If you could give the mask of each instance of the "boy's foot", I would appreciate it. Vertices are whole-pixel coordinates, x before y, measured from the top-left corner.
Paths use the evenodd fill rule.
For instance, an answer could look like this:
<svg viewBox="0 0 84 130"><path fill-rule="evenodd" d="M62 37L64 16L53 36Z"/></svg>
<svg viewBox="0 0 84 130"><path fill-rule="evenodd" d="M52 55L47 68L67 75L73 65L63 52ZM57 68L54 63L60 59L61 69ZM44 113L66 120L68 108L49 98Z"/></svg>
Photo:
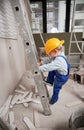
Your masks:
<svg viewBox="0 0 84 130"><path fill-rule="evenodd" d="M52 105L56 103L56 101L54 101L50 100L49 103L50 104Z"/></svg>
<svg viewBox="0 0 84 130"><path fill-rule="evenodd" d="M50 99L49 104L53 105L54 104L58 101L58 97L57 100L53 100L51 97L51 101Z"/></svg>
<svg viewBox="0 0 84 130"><path fill-rule="evenodd" d="M52 86L54 85L50 83L45 80L43 80L44 84L46 84Z"/></svg>

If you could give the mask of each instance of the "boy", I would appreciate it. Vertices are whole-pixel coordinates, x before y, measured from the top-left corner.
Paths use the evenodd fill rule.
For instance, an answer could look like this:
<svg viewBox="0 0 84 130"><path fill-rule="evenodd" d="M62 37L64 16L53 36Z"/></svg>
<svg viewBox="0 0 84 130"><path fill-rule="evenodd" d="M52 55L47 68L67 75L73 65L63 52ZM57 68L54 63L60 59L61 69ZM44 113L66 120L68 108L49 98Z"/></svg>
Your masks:
<svg viewBox="0 0 84 130"><path fill-rule="evenodd" d="M53 94L51 100L48 102L51 104L53 104L57 102L58 100L59 93L62 87L67 81L69 77L70 65L67 60L66 57L62 51L62 44L64 44L64 40L60 40L56 38L52 38L50 39L46 42L45 47L46 54L50 55L48 56L53 60L49 63L41 65L43 64L40 62L38 63L40 71L43 72L49 72L47 79L47 81L45 82L52 84L52 85L54 84L53 90Z"/></svg>

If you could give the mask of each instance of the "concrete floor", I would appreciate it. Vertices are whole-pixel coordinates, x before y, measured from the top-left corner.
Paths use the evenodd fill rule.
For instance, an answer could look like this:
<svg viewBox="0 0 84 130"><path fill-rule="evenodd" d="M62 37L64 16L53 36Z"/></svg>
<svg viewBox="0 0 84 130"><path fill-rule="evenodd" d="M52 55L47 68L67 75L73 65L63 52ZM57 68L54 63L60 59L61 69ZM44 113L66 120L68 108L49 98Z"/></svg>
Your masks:
<svg viewBox="0 0 84 130"><path fill-rule="evenodd" d="M46 130L48 129L53 130L72 130L69 127L69 119L72 113L73 112L77 109L81 108L79 107L84 107L84 103L81 99L81 97L84 98L84 85L79 84L76 82L70 79L69 79L67 83L63 86L63 88L60 93L59 100L56 104L50 106L52 113L50 116L45 116L43 113L43 109L41 104L29 103L29 107L27 108L25 108L22 104L18 105L15 105L13 109L15 117L15 120L18 130L29 130L26 126L24 122L23 121L23 117L26 116L31 120L33 124L35 123L34 114L35 111L38 112L38 116L36 122L37 122L37 126L35 127L40 128L46 128ZM53 87L50 86L46 86L49 88L49 92L50 96L52 95L52 91Z"/></svg>

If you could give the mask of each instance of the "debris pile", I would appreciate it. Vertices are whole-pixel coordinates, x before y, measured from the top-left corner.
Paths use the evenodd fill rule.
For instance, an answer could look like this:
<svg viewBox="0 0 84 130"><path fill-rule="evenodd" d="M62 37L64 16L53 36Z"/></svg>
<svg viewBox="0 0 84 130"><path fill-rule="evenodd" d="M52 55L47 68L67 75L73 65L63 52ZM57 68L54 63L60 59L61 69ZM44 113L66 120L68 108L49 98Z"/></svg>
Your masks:
<svg viewBox="0 0 84 130"><path fill-rule="evenodd" d="M82 70L71 71L70 74L70 78L76 81L81 84L84 84L84 69L80 69Z"/></svg>
<svg viewBox="0 0 84 130"><path fill-rule="evenodd" d="M25 108L28 108L30 102L37 103L37 104L41 104L40 99L37 98L36 94L31 91L28 91L23 85L19 84L18 86L13 93L14 94L9 95L8 99L6 101L0 109L0 118L8 122L11 128L11 130L16 130L17 128L16 124L15 123L14 114L13 109L14 105L16 105L23 104ZM23 120L24 122L29 119L26 117L24 117Z"/></svg>

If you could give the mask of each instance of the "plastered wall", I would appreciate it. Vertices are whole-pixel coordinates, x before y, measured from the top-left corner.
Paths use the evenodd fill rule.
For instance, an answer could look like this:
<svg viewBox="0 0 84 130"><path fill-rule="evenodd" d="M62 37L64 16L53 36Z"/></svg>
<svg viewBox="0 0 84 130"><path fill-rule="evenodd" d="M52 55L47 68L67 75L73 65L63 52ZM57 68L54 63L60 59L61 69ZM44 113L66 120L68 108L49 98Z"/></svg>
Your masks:
<svg viewBox="0 0 84 130"><path fill-rule="evenodd" d="M14 90L22 76L25 71L25 58L24 47L21 39L20 36L19 36L17 40L7 39L1 39L0 37L0 106L3 105L3 104L9 95L10 94L11 94L13 90Z"/></svg>
<svg viewBox="0 0 84 130"><path fill-rule="evenodd" d="M25 83L25 86L28 86L28 81L25 81L23 76L25 72L25 71L29 69L29 64L27 60L24 59L28 59L25 55L24 46L22 42L23 41L20 36L19 34L18 25L19 25L16 20L12 6L11 2L13 1L11 0L1 0L0 3L0 107L2 106L8 97L18 85L16 85L20 82L24 85ZM27 11L28 17L29 22L31 22L31 12L28 0L24 0L25 6Z"/></svg>

